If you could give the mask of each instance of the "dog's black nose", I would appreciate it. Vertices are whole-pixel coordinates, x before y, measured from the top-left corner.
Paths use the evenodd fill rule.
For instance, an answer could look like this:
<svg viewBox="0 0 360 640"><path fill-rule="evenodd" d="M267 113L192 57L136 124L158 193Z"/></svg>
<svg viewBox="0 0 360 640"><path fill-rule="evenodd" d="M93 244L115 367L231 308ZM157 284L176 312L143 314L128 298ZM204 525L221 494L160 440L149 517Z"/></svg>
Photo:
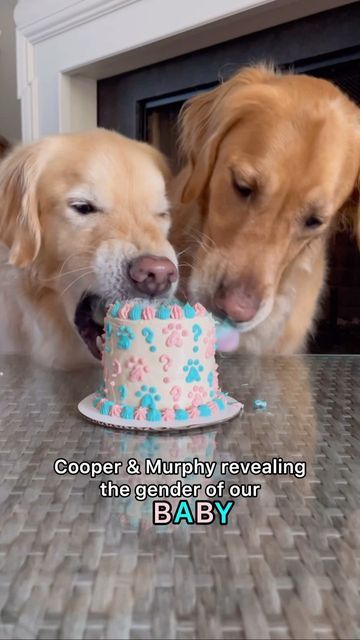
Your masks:
<svg viewBox="0 0 360 640"><path fill-rule="evenodd" d="M139 256L130 263L128 271L129 278L134 288L140 293L150 297L160 295L167 292L170 288L172 283L176 282L178 275L176 266L166 257L159 257L152 255L147 255L143 256Z"/></svg>

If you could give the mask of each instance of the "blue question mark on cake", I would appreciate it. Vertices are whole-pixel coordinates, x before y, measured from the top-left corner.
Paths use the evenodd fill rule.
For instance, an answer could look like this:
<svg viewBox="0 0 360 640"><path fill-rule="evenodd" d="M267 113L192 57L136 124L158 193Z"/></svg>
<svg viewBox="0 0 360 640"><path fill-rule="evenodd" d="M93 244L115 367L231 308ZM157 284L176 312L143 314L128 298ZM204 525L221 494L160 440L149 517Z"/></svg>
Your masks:
<svg viewBox="0 0 360 640"><path fill-rule="evenodd" d="M202 330L199 324L194 324L192 328L192 332L194 337L194 341L197 342L202 333ZM195 353L198 352L199 348L196 344L193 348L193 352Z"/></svg>
<svg viewBox="0 0 360 640"><path fill-rule="evenodd" d="M122 384L118 388L119 397L121 401L125 400L125 399L127 396L127 391L126 386Z"/></svg>
<svg viewBox="0 0 360 640"><path fill-rule="evenodd" d="M156 346L152 345L152 343L154 336L154 332L148 327L146 327L142 329L142 334L145 338L145 341L150 345L150 350L151 352L155 352L156 350Z"/></svg>
<svg viewBox="0 0 360 640"><path fill-rule="evenodd" d="M207 377L207 381L209 385L209 387L211 387L210 393L210 397L212 398L216 395L214 389L212 388L214 383L214 375L212 371L210 371Z"/></svg>

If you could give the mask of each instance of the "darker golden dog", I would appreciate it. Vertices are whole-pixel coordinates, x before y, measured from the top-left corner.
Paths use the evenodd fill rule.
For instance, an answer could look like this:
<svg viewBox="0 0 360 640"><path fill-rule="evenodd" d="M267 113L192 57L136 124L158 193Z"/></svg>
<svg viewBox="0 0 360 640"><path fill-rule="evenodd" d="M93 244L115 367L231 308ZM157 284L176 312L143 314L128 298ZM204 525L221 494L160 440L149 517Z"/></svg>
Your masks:
<svg viewBox="0 0 360 640"><path fill-rule="evenodd" d="M327 81L306 76L280 75L262 66L243 70L218 88L193 98L184 107L181 119L181 140L186 163L173 185L174 223L171 239L182 255L182 291L191 298L199 300L219 314L230 318L239 326L241 350L259 353L292 353L303 349L313 325L326 275L326 246L341 212L351 208L358 231L360 217L355 211L357 206L360 163L360 109L337 88Z"/></svg>

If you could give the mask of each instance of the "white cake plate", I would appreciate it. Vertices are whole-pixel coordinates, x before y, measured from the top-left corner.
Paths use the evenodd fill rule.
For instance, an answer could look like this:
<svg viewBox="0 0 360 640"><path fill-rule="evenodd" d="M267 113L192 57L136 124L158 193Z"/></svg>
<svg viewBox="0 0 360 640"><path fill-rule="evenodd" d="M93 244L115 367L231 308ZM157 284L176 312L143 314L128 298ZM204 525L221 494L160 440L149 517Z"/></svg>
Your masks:
<svg viewBox="0 0 360 640"><path fill-rule="evenodd" d="M81 401L78 406L79 412L90 421L99 425L118 429L151 432L167 431L169 432L186 430L209 426L229 421L241 412L243 408L243 404L228 396L223 399L226 404L225 409L218 412L217 417L199 417L192 419L177 421L171 424L162 420L157 422L152 423L148 421L132 420L125 420L120 417L106 416L102 416L99 412L93 405L93 401L96 395L95 392Z"/></svg>

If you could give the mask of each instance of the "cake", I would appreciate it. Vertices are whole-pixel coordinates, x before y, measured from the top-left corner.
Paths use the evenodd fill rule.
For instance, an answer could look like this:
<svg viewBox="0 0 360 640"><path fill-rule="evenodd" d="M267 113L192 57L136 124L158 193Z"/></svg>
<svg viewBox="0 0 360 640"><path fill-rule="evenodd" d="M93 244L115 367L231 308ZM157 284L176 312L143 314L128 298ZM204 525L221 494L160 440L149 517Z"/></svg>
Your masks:
<svg viewBox="0 0 360 640"><path fill-rule="evenodd" d="M215 359L215 325L212 315L199 303L193 306L177 302L135 300L126 302L115 301L109 308L105 319L102 349L103 383L92 404L102 416L111 416L125 421L180 424L185 421L195 422L200 418L216 419L226 407L226 398L219 389L217 367Z"/></svg>

